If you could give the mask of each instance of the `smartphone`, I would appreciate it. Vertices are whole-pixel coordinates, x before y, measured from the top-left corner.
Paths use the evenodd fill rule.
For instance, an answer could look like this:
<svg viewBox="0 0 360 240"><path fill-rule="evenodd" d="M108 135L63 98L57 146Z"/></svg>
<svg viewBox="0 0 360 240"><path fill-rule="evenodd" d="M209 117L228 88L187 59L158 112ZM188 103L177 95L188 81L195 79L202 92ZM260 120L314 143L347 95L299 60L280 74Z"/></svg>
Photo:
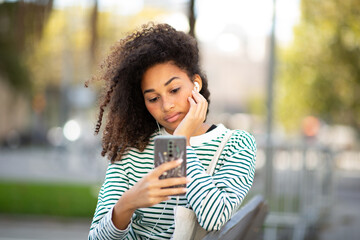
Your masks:
<svg viewBox="0 0 360 240"><path fill-rule="evenodd" d="M186 177L186 138L183 136L174 136L168 135L170 136L156 136L154 140L155 144L154 151L154 162L155 168L163 163L180 159L183 159L183 162L177 167L169 170L163 173L160 177L160 179L171 178L182 177ZM186 184L182 185L172 186L174 187L186 187Z"/></svg>

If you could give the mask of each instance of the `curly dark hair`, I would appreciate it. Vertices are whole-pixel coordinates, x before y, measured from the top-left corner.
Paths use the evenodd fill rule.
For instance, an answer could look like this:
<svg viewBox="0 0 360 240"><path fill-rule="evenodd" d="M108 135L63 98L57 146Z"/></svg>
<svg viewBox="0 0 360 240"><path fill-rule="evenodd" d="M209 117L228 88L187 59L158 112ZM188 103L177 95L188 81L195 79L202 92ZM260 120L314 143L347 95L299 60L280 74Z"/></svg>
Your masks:
<svg viewBox="0 0 360 240"><path fill-rule="evenodd" d="M159 63L171 62L186 72L191 80L195 74L201 75L202 83L202 88L200 92L210 104L209 98L210 94L208 87L208 82L206 77L200 69L199 60L199 52L196 40L189 35L175 29L167 24L159 24L149 23L142 26L141 29L132 33L112 46L110 53L101 65L101 71L91 79L105 81L106 84L105 93L101 101L98 119L95 130L95 134L99 133L102 123L104 113L106 108L108 108L107 120L102 139L102 156L107 156L112 162L119 161L124 153L128 148L133 147L143 151L148 144L150 136L156 131L157 127L156 121L150 114L146 108L143 95L141 89L141 83L143 75L147 69Z"/></svg>

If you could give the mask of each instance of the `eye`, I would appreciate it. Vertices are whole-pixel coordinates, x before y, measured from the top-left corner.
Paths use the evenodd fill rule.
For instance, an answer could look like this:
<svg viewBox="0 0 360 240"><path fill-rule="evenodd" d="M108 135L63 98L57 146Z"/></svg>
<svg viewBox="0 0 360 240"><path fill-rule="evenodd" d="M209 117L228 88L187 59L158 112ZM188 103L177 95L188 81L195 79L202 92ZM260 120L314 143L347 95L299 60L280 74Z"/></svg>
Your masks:
<svg viewBox="0 0 360 240"><path fill-rule="evenodd" d="M180 89L180 87L176 88L172 90L171 89L171 93L177 93Z"/></svg>
<svg viewBox="0 0 360 240"><path fill-rule="evenodd" d="M155 97L147 100L152 103L153 103L157 101L158 99L158 97Z"/></svg>

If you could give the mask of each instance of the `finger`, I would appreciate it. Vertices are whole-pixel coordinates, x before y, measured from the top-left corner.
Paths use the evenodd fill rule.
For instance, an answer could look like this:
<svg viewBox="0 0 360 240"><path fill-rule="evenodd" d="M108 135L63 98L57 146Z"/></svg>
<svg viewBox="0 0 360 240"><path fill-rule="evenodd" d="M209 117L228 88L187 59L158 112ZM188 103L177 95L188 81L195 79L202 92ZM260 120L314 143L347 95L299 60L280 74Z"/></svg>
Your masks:
<svg viewBox="0 0 360 240"><path fill-rule="evenodd" d="M180 187L178 188L166 188L160 189L159 194L159 196L168 196L181 195L186 193L188 189Z"/></svg>
<svg viewBox="0 0 360 240"><path fill-rule="evenodd" d="M193 97L188 97L188 100L191 106L190 107L190 108L196 106L196 103Z"/></svg>
<svg viewBox="0 0 360 240"><path fill-rule="evenodd" d="M157 204L161 202L166 201L170 199L170 197L169 197L170 195L159 195L158 197L154 197L149 200L149 204L146 205L149 205L145 207L149 207Z"/></svg>
<svg viewBox="0 0 360 240"><path fill-rule="evenodd" d="M161 188L170 187L180 185L185 185L190 182L189 181L188 178L184 177L171 177L173 178L168 178L159 180L157 184L156 185Z"/></svg>
<svg viewBox="0 0 360 240"><path fill-rule="evenodd" d="M196 114L197 108L197 104L193 98L192 97L188 97L188 100L190 104L189 112L188 113L189 115L193 115Z"/></svg>
<svg viewBox="0 0 360 240"><path fill-rule="evenodd" d="M208 104L206 99L199 93L193 91L193 98L197 106L202 107L204 107L204 105L206 106Z"/></svg>
<svg viewBox="0 0 360 240"><path fill-rule="evenodd" d="M205 120L208 107L208 102L205 100L204 104L202 104L199 110L199 114L201 114L201 115L204 119Z"/></svg>
<svg viewBox="0 0 360 240"><path fill-rule="evenodd" d="M196 116L196 117L204 120L206 115L207 107L208 103L206 99L199 93L193 91L193 96L196 102L196 107L194 111L194 116Z"/></svg>
<svg viewBox="0 0 360 240"><path fill-rule="evenodd" d="M192 95L196 103L199 103L206 102L206 100L200 93L193 90L192 91Z"/></svg>
<svg viewBox="0 0 360 240"><path fill-rule="evenodd" d="M199 93L194 91L192 91L192 97L189 97L189 102L194 104L194 106L198 106L197 107L202 105L206 105L207 104L207 100Z"/></svg>
<svg viewBox="0 0 360 240"><path fill-rule="evenodd" d="M176 194L183 194L187 191L186 187L184 187L189 181L185 177L183 178L177 178L165 179L159 180L152 185L152 189L149 193L149 198L151 199L168 196Z"/></svg>
<svg viewBox="0 0 360 240"><path fill-rule="evenodd" d="M183 162L183 159L178 159L178 160L166 162L162 164L153 170L153 174L158 177L162 175L164 172L177 167L178 166Z"/></svg>
<svg viewBox="0 0 360 240"><path fill-rule="evenodd" d="M192 98L197 105L198 103L200 100L200 99L197 92L193 90L192 91Z"/></svg>

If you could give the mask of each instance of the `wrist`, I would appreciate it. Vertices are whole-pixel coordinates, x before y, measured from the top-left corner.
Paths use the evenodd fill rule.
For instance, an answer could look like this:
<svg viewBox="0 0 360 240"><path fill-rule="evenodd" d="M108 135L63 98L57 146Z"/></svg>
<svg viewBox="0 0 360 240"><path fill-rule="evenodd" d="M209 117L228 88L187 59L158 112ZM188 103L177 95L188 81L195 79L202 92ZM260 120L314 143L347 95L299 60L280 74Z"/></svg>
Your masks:
<svg viewBox="0 0 360 240"><path fill-rule="evenodd" d="M191 146L190 143L190 136L188 136L184 134L174 132L173 135L174 136L184 136L186 139L186 144L187 146Z"/></svg>
<svg viewBox="0 0 360 240"><path fill-rule="evenodd" d="M115 205L113 209L112 216L112 221L114 225L117 229L123 230L127 228L131 220L133 214L136 209L131 203L133 203L127 197L125 192L124 194L118 201Z"/></svg>
<svg viewBox="0 0 360 240"><path fill-rule="evenodd" d="M132 199L132 195L130 191L130 190L126 191L125 191L123 195L121 197L116 204L117 205L122 206L123 210L124 211L133 212L139 207L136 207L134 199Z"/></svg>

